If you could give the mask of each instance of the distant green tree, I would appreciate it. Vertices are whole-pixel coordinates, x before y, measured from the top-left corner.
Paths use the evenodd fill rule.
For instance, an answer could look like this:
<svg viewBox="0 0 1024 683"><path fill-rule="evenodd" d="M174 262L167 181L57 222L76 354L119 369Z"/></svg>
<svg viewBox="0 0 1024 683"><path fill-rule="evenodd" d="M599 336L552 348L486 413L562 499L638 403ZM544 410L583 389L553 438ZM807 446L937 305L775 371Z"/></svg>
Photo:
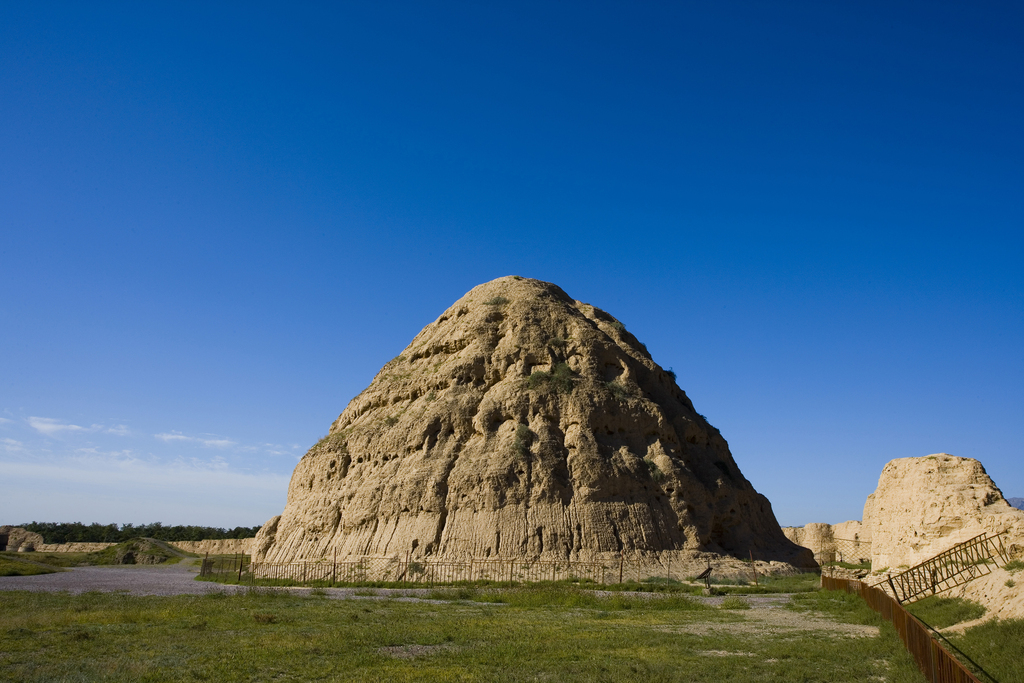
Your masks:
<svg viewBox="0 0 1024 683"><path fill-rule="evenodd" d="M137 537L147 537L167 541L195 541L207 539L239 539L255 537L261 526L247 527L236 527L231 529L197 526L165 526L159 522L135 526L130 523L121 525L93 523L87 526L79 522L67 523L33 522L19 525L27 530L42 535L45 543L98 542L118 543Z"/></svg>

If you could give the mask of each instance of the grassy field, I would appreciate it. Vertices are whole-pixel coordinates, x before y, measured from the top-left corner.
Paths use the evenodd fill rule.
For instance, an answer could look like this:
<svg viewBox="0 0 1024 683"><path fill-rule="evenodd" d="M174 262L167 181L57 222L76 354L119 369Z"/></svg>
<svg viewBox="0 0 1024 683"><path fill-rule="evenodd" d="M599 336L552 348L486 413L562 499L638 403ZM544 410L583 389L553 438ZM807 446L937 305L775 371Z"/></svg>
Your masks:
<svg viewBox="0 0 1024 683"><path fill-rule="evenodd" d="M954 648L948 648L953 654L965 654L971 661L963 662L970 667L974 662L998 681L1024 681L1024 619L1009 620L994 620L960 633L951 633L946 636ZM975 602L959 598L933 596L906 606L907 610L922 621L935 629L942 629L982 617L986 611L985 607Z"/></svg>
<svg viewBox="0 0 1024 683"><path fill-rule="evenodd" d="M35 557L27 558L22 554L4 552L0 552L0 577L9 576L25 576L52 573L60 570L50 563L41 562Z"/></svg>
<svg viewBox="0 0 1024 683"><path fill-rule="evenodd" d="M966 653L988 673L998 681L1005 683L1024 680L1024 618L1011 620L993 620L959 634L949 636L950 641L958 648Z"/></svg>
<svg viewBox="0 0 1024 683"><path fill-rule="evenodd" d="M38 594L5 591L0 612L0 679L16 681L388 681L793 681L849 681L880 680L918 683L922 680L892 631L861 603L844 594L814 593L799 596L792 608L715 609L678 595L637 597L621 594L601 596L560 586L488 592L488 602L460 600L457 588L438 592L431 601L360 599L336 600L314 595L301 598L292 591L258 589L236 596L133 597L121 594Z"/></svg>
<svg viewBox="0 0 1024 683"><path fill-rule="evenodd" d="M952 598L937 596L932 596L910 604L906 606L907 610L924 623L935 629L942 629L950 626L982 617L986 611L985 607L975 602L961 598Z"/></svg>

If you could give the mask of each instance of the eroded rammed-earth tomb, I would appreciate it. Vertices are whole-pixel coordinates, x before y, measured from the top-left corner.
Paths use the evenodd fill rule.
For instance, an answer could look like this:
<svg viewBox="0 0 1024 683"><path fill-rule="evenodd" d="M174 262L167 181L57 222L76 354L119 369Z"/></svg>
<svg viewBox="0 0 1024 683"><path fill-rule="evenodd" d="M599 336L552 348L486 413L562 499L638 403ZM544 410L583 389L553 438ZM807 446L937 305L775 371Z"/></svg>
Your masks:
<svg viewBox="0 0 1024 683"><path fill-rule="evenodd" d="M785 538L765 497L757 493L738 468L723 437L695 409L672 375L654 362L644 346L614 318L596 307L574 300L553 284L512 276L476 286L429 325L352 400L323 439L310 449L293 472L284 513L266 524L254 543L254 560L276 562L360 556L397 556L434 559L492 558L587 561L617 557L657 560L669 552L683 560L709 553L811 566L810 552Z"/></svg>

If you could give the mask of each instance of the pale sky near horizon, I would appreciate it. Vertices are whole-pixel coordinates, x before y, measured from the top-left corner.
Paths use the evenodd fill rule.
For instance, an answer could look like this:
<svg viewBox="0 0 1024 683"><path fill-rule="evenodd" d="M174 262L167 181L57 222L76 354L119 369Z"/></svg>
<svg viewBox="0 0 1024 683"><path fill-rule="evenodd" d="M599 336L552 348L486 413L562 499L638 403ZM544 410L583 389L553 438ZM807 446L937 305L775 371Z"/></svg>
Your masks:
<svg viewBox="0 0 1024 683"><path fill-rule="evenodd" d="M622 320L726 438L744 475L769 498L783 526L858 519L886 461L941 452L980 459L1006 496L1024 496L1024 43L1024 9L1016 3L629 3L5 3L0 16L0 523L62 521L252 526L282 512L291 469L378 369L466 290L510 273L549 281Z"/></svg>

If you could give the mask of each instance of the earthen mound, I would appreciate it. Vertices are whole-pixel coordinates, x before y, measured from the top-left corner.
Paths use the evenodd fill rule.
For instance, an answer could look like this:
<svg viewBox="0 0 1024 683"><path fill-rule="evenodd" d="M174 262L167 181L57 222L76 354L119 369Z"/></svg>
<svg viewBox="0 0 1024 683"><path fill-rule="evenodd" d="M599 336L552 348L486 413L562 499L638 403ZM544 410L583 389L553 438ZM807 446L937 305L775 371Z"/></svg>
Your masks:
<svg viewBox="0 0 1024 683"><path fill-rule="evenodd" d="M1024 512L1011 507L978 460L941 453L922 457L897 459L889 462L882 471L876 491L868 497L865 505L863 524L870 534L872 545L872 566L875 571L915 565L981 533L1004 533L1003 544L1013 556L1024 552Z"/></svg>
<svg viewBox="0 0 1024 683"><path fill-rule="evenodd" d="M647 350L617 319L595 307L572 299L552 283L507 276L474 288L421 331L401 354L386 365L331 426L329 434L309 450L293 472L284 513L266 524L253 544L254 559L276 562L331 557L399 555L420 558L488 557L548 560L590 560L623 554L635 558L667 552L709 552L813 566L810 552L786 540L766 499L742 476L721 433L698 414L671 374L655 364Z"/></svg>

